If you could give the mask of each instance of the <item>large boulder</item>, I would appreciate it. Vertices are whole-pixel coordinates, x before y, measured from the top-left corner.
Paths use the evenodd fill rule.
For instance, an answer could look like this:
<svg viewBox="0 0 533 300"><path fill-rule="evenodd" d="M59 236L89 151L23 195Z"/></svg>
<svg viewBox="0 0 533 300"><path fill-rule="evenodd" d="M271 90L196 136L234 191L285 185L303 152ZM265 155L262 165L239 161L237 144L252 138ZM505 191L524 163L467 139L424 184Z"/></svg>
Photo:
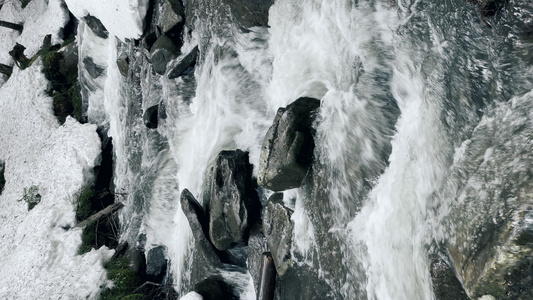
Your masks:
<svg viewBox="0 0 533 300"><path fill-rule="evenodd" d="M88 15L84 17L84 20L87 25L92 31L95 35L101 38L106 39L108 38L109 34L108 30L105 27L99 19L93 16L89 15Z"/></svg>
<svg viewBox="0 0 533 300"><path fill-rule="evenodd" d="M168 75L168 79L173 79L178 77L182 75L188 67L193 67L196 63L199 51L198 46L195 46L191 51L180 60L171 66L171 70Z"/></svg>
<svg viewBox="0 0 533 300"><path fill-rule="evenodd" d="M148 251L146 258L146 274L149 279L154 282L162 282L162 281L166 274L168 261L166 257L166 247L161 245L153 248Z"/></svg>
<svg viewBox="0 0 533 300"><path fill-rule="evenodd" d="M267 133L262 146L259 165L258 183L265 188L275 191L280 191L288 189L300 187L303 180L311 164L314 149L313 132L312 125L314 112L320 105L320 101L316 99L303 97L293 102L285 108L279 108L273 123Z"/></svg>
<svg viewBox="0 0 533 300"><path fill-rule="evenodd" d="M207 238L209 229L208 228L208 218L201 205L197 201L190 191L186 189L184 189L181 194L180 199L181 207L184 213L187 218L193 234L196 244L198 250L203 259L208 263L210 267L221 267L222 263L216 251L211 243Z"/></svg>
<svg viewBox="0 0 533 300"><path fill-rule="evenodd" d="M204 199L209 208L210 221L209 222L209 235L212 242L216 248L223 251L227 249L231 248L237 244L245 244L249 233L250 227L257 219L259 215L260 203L255 189L256 185L252 178L252 167L249 163L248 153L240 150L233 151L221 151L217 158L207 177L206 186L206 192Z"/></svg>
<svg viewBox="0 0 533 300"><path fill-rule="evenodd" d="M183 27L185 15L184 9L182 4L177 0L166 0L161 4L160 11L160 15L158 21L158 26L160 27L163 34L166 34L172 31L179 31Z"/></svg>
<svg viewBox="0 0 533 300"><path fill-rule="evenodd" d="M150 53L150 57L153 68L155 72L161 75L165 74L167 64L173 59L179 55L179 49L171 38L165 35L160 35L151 48Z"/></svg>
<svg viewBox="0 0 533 300"><path fill-rule="evenodd" d="M235 20L242 26L246 28L257 26L268 26L268 13L271 6L274 2L274 0L224 0L224 2L228 4L232 15Z"/></svg>
<svg viewBox="0 0 533 300"><path fill-rule="evenodd" d="M283 205L283 193L276 193L270 197L264 210L263 221L263 231L265 236L276 267L276 270L279 276L283 276L292 264L291 252L292 240L294 225L291 220L292 210Z"/></svg>

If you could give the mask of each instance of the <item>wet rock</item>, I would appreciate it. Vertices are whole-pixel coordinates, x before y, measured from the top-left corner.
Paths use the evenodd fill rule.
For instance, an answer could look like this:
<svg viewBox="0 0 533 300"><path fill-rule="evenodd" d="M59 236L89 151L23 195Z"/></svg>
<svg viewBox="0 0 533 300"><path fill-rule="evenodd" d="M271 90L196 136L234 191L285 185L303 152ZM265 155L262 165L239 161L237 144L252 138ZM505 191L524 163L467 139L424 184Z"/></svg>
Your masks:
<svg viewBox="0 0 533 300"><path fill-rule="evenodd" d="M250 225L254 223L259 216L260 204L255 188L256 186L252 179L252 167L249 163L248 153L240 150L233 151L224 151L220 152L213 166L207 176L206 193L204 199L209 206L209 212L210 216L209 225L209 236L214 246L219 250L225 250L230 248L237 244L241 244L246 243L248 237Z"/></svg>
<svg viewBox="0 0 533 300"><path fill-rule="evenodd" d="M288 189L300 187L303 180L311 164L314 147L312 123L315 110L320 106L320 101L316 99L310 98L302 97L292 103L285 108L279 109L272 125L267 133L262 146L259 165L258 183L262 186L274 191L280 191Z"/></svg>
<svg viewBox="0 0 533 300"><path fill-rule="evenodd" d="M150 50L151 48L157 40L158 36L156 32L151 32L144 37L142 41L142 45L146 50Z"/></svg>
<svg viewBox="0 0 533 300"><path fill-rule="evenodd" d="M178 77L182 75L188 67L193 67L196 63L199 51L198 46L195 46L193 49L173 66L170 67L171 69L168 76L169 79L173 79Z"/></svg>
<svg viewBox="0 0 533 300"><path fill-rule="evenodd" d="M150 107L145 111L143 115L143 119L145 126L151 129L154 129L158 127L158 109L159 105L155 105L155 106Z"/></svg>
<svg viewBox="0 0 533 300"><path fill-rule="evenodd" d="M179 49L175 44L172 39L165 35L161 35L152 46L150 51L151 61L154 71L162 76L166 70L166 65L174 58L179 55Z"/></svg>
<svg viewBox="0 0 533 300"><path fill-rule="evenodd" d="M105 68L97 65L98 64L95 64L92 58L93 57L85 57L83 60L84 67L92 78L96 78L102 75L102 74L105 70Z"/></svg>
<svg viewBox="0 0 533 300"><path fill-rule="evenodd" d="M117 59L116 61L119 71L120 72L122 76L126 77L128 76L129 68L129 58L127 54L128 53L122 53Z"/></svg>
<svg viewBox="0 0 533 300"><path fill-rule="evenodd" d="M167 268L168 263L166 257L166 247L161 245L156 247L149 250L146 259L146 274L149 279L154 282L162 282L162 281L166 274Z"/></svg>
<svg viewBox="0 0 533 300"><path fill-rule="evenodd" d="M436 300L468 300L470 299L467 295L462 286L460 282L455 275L454 271L442 258L436 258L432 260L430 267L430 271L433 288L435 294Z"/></svg>
<svg viewBox="0 0 533 300"><path fill-rule="evenodd" d="M90 29L92 30L95 35L101 38L106 39L108 38L109 34L108 30L105 27L99 19L93 16L89 15L88 15L84 17L85 22Z"/></svg>
<svg viewBox="0 0 533 300"><path fill-rule="evenodd" d="M224 281L222 277L218 275L214 275L198 283L194 287L194 291L201 295L204 300L216 300L225 299L230 300L235 299L235 300L239 299L237 291L230 285Z"/></svg>
<svg viewBox="0 0 533 300"><path fill-rule="evenodd" d="M255 224L251 229L249 238L248 243L248 249L247 266L253 281L254 287L256 291L259 289L259 284L263 253L268 251L268 246L266 238L263 233L262 226L261 224Z"/></svg>
<svg viewBox="0 0 533 300"><path fill-rule="evenodd" d="M222 1L229 5L230 9L232 15L239 24L244 27L247 28L255 26L268 26L268 13L271 6L274 2L274 0L224 0Z"/></svg>
<svg viewBox="0 0 533 300"><path fill-rule="evenodd" d="M0 196L2 193L6 182L4 172L5 174L5 162L1 161L0 162Z"/></svg>
<svg viewBox="0 0 533 300"><path fill-rule="evenodd" d="M290 218L293 212L293 211L285 207L283 203L283 193L276 193L270 197L264 210L263 221L263 231L265 236L276 267L277 272L279 276L283 276L292 264L291 253L292 237L294 225Z"/></svg>
<svg viewBox="0 0 533 300"><path fill-rule="evenodd" d="M180 199L182 209L188 221L195 239L197 248L204 260L207 261L210 267L219 267L223 265L219 258L214 247L207 238L209 230L208 227L208 217L205 213L202 207L188 190L184 189L181 194Z"/></svg>
<svg viewBox="0 0 533 300"><path fill-rule="evenodd" d="M158 26L160 27L163 34L166 34L172 31L182 31L180 30L183 26L184 20L185 15L183 5L177 0L167 0L162 3L161 10L158 22Z"/></svg>
<svg viewBox="0 0 533 300"><path fill-rule="evenodd" d="M326 282L321 279L316 270L314 270L309 267L304 265L302 266L294 265L293 267L289 268L284 276L278 276L277 279L275 291L276 299L314 300L331 299L342 299L332 295L331 289Z"/></svg>

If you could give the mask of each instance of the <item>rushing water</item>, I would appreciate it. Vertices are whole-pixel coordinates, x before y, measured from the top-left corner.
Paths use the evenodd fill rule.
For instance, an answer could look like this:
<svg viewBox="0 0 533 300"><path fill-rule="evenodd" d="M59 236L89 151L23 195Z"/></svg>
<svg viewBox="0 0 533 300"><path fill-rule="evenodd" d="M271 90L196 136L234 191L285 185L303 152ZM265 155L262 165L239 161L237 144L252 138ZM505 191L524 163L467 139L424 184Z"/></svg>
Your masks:
<svg viewBox="0 0 533 300"><path fill-rule="evenodd" d="M150 66L132 46L119 45L118 49L135 56L134 76L125 87L114 63L116 52L108 57L105 110L117 153L115 188L127 191L129 204L122 217L127 239L144 243L147 250L160 243L167 246L177 290L184 291L189 283L193 245L190 230L178 203L179 192L186 187L201 200L204 173L220 150L239 148L250 152L250 160L257 172L261 143L277 109L304 95L322 100L316 123L316 144L314 173L321 179L308 181L302 192L285 192L295 210L294 256L298 264L313 266L333 290L331 298L362 299L433 299L428 255L438 252L443 244L453 242L455 221L473 216L456 212L459 187L466 184L461 170L468 167L464 152L471 161L487 155L484 148L464 149L484 131L480 123L499 122L503 113L518 114L517 109L525 110L519 125L501 126L502 136L512 136L517 126L530 126L526 117L531 115L530 92L532 85L530 44L525 21L532 6L524 1L508 1L509 9L494 17L480 18L475 6L463 0L429 1L404 1L366 0L362 1L278 0L270 10L269 28L242 29L232 22L228 9L221 2L203 0L188 6L197 10L196 18L187 24L184 50L200 45L200 58L195 70L173 81L150 73ZM159 102L167 112L156 131L142 126L142 111ZM327 222L319 224L316 201L325 201ZM525 147L532 139L526 135L515 147ZM342 263L337 265L329 260L332 251ZM101 123L102 112L93 114L93 119ZM247 279L241 279L242 289L246 290Z"/></svg>

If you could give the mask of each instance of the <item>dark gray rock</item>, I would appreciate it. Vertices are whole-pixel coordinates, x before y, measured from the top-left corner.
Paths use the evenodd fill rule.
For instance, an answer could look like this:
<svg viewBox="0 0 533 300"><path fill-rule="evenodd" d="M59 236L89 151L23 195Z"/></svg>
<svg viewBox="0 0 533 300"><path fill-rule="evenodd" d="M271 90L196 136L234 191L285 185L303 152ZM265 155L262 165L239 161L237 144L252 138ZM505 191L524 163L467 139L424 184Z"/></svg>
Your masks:
<svg viewBox="0 0 533 300"><path fill-rule="evenodd" d="M95 64L92 58L93 57L85 57L83 60L84 67L92 78L96 78L102 75L102 74L105 70L106 69L102 67Z"/></svg>
<svg viewBox="0 0 533 300"><path fill-rule="evenodd" d="M158 25L161 29L162 33L165 34L171 31L176 27L183 27L185 15L184 9L181 3L177 0L167 0L162 3L160 15L158 21Z"/></svg>
<svg viewBox="0 0 533 300"><path fill-rule="evenodd" d="M316 99L303 97L298 99L286 107L279 109L272 125L268 131L263 143L260 156L258 180L259 185L274 191L280 191L288 189L300 187L303 180L311 164L314 147L312 123L315 110L320 107L320 101Z"/></svg>
<svg viewBox="0 0 533 300"><path fill-rule="evenodd" d="M158 283L162 281L166 274L168 262L166 258L166 247L161 245L149 250L146 259L146 274L149 279L154 282Z"/></svg>
<svg viewBox="0 0 533 300"><path fill-rule="evenodd" d="M129 268L137 274L142 275L146 274L147 263L146 262L146 258L143 251L135 247L134 248L130 248L128 247L124 254L126 257L129 263Z"/></svg>
<svg viewBox="0 0 533 300"><path fill-rule="evenodd" d="M210 220L209 223L209 236L214 246L219 250L223 251L232 247L237 244L245 244L249 233L250 225L256 221L259 215L260 203L255 188L256 186L252 179L252 167L249 163L248 153L240 150L233 151L224 151L220 152L213 166L207 176L206 192L204 199L209 207Z"/></svg>
<svg viewBox="0 0 533 300"><path fill-rule="evenodd" d="M161 35L152 46L150 51L151 61L154 71L162 76L166 70L166 65L174 58L179 55L179 50L175 43L174 43L172 39L165 35Z"/></svg>
<svg viewBox="0 0 533 300"><path fill-rule="evenodd" d="M261 270L262 260L263 253L269 251L267 242L266 238L263 233L262 226L261 224L255 224L251 229L249 238L248 243L248 249L247 266L253 281L254 287L256 291L259 289L260 274Z"/></svg>
<svg viewBox="0 0 533 300"><path fill-rule="evenodd" d="M5 174L5 162L1 161L0 162L0 194L2 193L6 182L4 172Z"/></svg>
<svg viewBox="0 0 533 300"><path fill-rule="evenodd" d="M90 29L92 30L95 35L101 38L106 39L108 38L109 33L108 31L99 19L93 16L89 15L88 15L84 17L85 22Z"/></svg>
<svg viewBox="0 0 533 300"><path fill-rule="evenodd" d="M320 279L323 276L319 276L316 269L313 269L305 265L300 266L294 265L293 267L289 268L284 276L278 276L275 289L275 293L276 299L307 300L338 299L343 299L336 296L334 296L329 285L324 280Z"/></svg>
<svg viewBox="0 0 533 300"><path fill-rule="evenodd" d="M228 300L239 299L237 291L232 286L225 282L223 278L219 275L214 275L198 283L194 287L194 291L201 295L204 300Z"/></svg>
<svg viewBox="0 0 533 300"><path fill-rule="evenodd" d="M219 258L216 251L211 243L207 238L208 234L208 219L202 207L196 200L192 194L186 189L184 189L181 194L180 199L181 206L184 213L187 218L195 240L198 251L202 257L209 265L206 269L213 267L221 267L222 263Z"/></svg>
<svg viewBox="0 0 533 300"><path fill-rule="evenodd" d="M283 203L283 193L276 193L270 197L264 210L263 221L263 231L265 236L276 267L277 272L279 276L283 276L292 264L291 250L294 225L290 218L293 212L293 211L285 207Z"/></svg>
<svg viewBox="0 0 533 300"><path fill-rule="evenodd" d="M120 72L122 76L126 77L128 76L129 68L129 58L127 54L127 53L124 52L118 57L116 61L119 71Z"/></svg>
<svg viewBox="0 0 533 300"><path fill-rule="evenodd" d="M435 293L436 300L468 300L470 299L467 295L462 286L460 282L455 275L453 270L446 262L446 261L440 258L436 258L432 260L430 267L430 271L434 293Z"/></svg>
<svg viewBox="0 0 533 300"><path fill-rule="evenodd" d="M143 119L145 126L151 129L154 129L158 127L158 110L159 105L155 105L155 106L150 107L145 111L143 115Z"/></svg>
<svg viewBox="0 0 533 300"><path fill-rule="evenodd" d="M231 13L235 20L242 26L246 28L257 26L268 26L268 13L271 6L274 2L274 0L222 0L229 5Z"/></svg>
<svg viewBox="0 0 533 300"><path fill-rule="evenodd" d="M195 46L191 51L180 60L173 66L171 66L171 70L168 75L168 79L173 79L178 77L182 75L187 68L192 67L196 64L196 62L198 55L199 51L198 46Z"/></svg>
<svg viewBox="0 0 533 300"><path fill-rule="evenodd" d="M150 50L151 48L157 40L158 36L156 32L152 32L148 34L142 39L142 45L146 50Z"/></svg>

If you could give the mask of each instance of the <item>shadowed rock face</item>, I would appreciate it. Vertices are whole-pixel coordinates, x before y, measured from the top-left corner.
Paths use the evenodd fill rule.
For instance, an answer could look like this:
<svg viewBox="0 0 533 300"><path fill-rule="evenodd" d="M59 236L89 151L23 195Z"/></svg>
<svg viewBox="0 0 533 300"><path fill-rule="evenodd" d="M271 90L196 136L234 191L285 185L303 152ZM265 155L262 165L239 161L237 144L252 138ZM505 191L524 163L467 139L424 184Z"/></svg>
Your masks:
<svg viewBox="0 0 533 300"><path fill-rule="evenodd" d="M209 223L209 233L210 239L214 246L219 250L226 250L238 244L246 243L250 229L250 225L259 217L260 203L255 188L255 184L252 180L252 167L248 161L248 154L240 150L233 151L222 151L218 156L214 166L208 176L207 189L206 194L204 197L207 203L210 216Z"/></svg>
<svg viewBox="0 0 533 300"><path fill-rule="evenodd" d="M275 264L277 273L281 276L285 274L287 270L292 264L291 253L292 237L294 225L290 219L293 211L285 207L283 203L283 193L276 193L270 197L264 210L263 223L263 231L267 239L267 242Z"/></svg>
<svg viewBox="0 0 533 300"><path fill-rule="evenodd" d="M312 123L315 110L319 108L320 104L319 100L311 98L302 97L292 103L285 108L279 109L272 125L268 131L264 140L260 156L258 182L261 186L274 191L280 191L300 187L303 180L311 164L314 147Z"/></svg>

